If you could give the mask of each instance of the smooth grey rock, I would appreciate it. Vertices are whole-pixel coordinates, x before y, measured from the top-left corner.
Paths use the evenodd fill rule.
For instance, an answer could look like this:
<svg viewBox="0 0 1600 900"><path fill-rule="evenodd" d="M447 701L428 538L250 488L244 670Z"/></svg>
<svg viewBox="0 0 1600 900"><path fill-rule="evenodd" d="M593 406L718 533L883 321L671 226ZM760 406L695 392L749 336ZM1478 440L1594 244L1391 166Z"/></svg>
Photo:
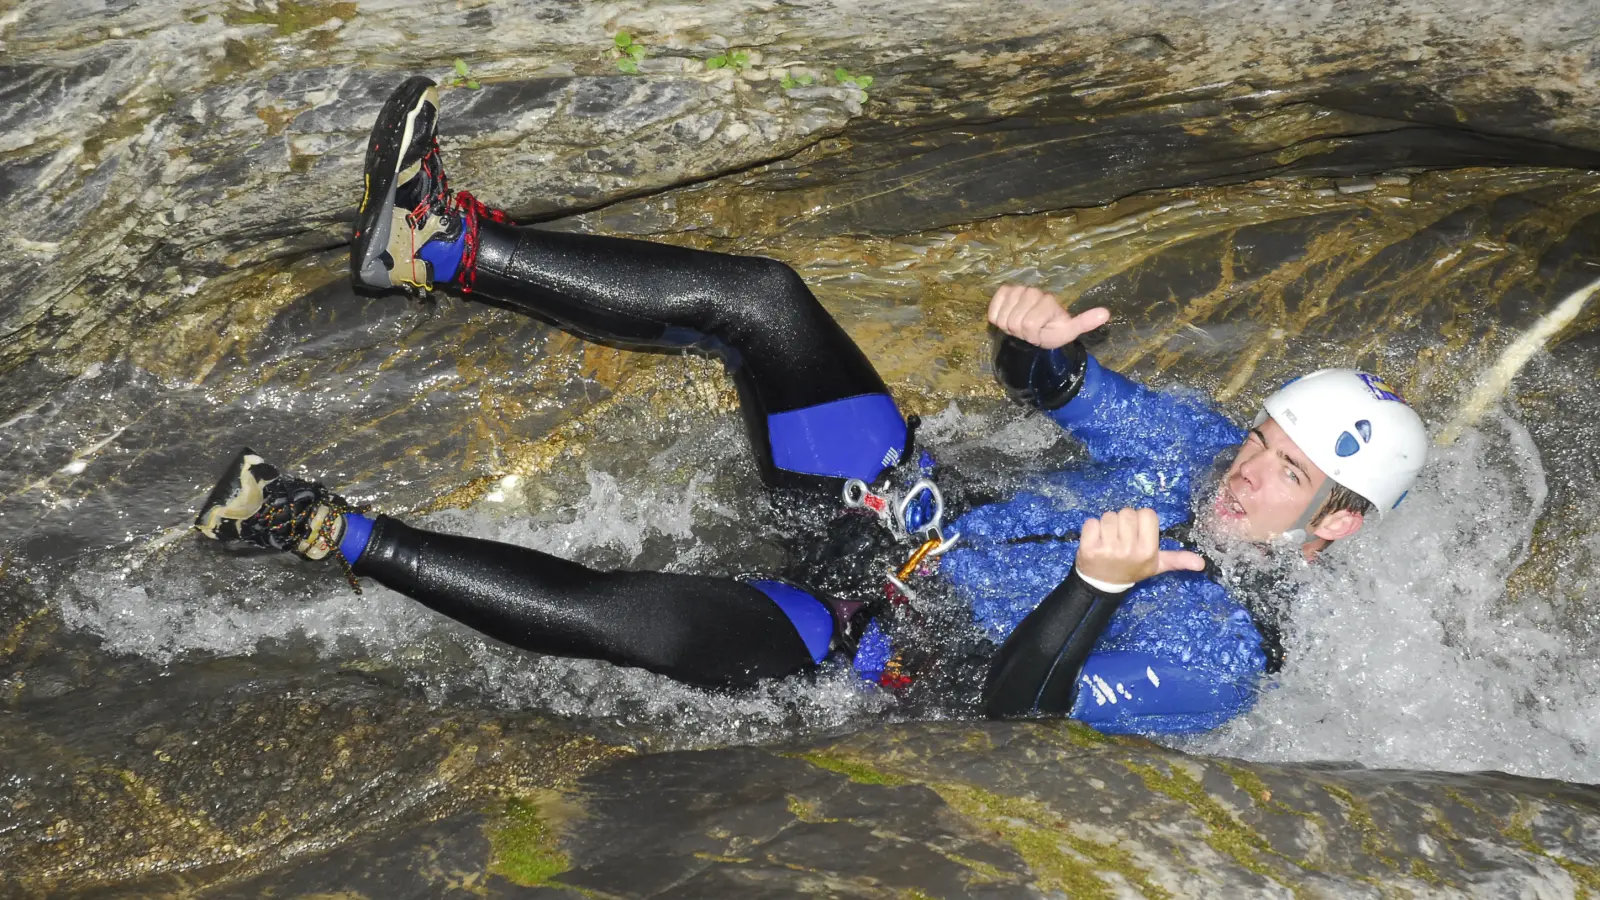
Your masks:
<svg viewBox="0 0 1600 900"><path fill-rule="evenodd" d="M1425 1L1330 11L1315 3L1229 5L1220 15L1212 3L1018 2L999 20L980 5L949 0L797 8L733 3L681 8L642 3L613 7L552 0L422 13L404 3L210 3L174 10L161 4L21 4L0 31L9 66L3 79L8 176L0 201L8 221L34 224L5 232L9 255L42 267L0 302L0 364L9 369L40 353L88 363L183 314L186 305L158 275L175 264L185 284L342 243L355 200L362 138L386 91L410 70L446 75L450 58L466 57L484 89L447 92L447 155L458 183L521 215L550 215L689 184L806 152L792 162L734 179L743 194L767 197L784 227L812 233L905 233L997 215L1094 204L1152 188L1235 181L1288 172L1349 175L1407 166L1510 164L1597 166L1592 21L1571 4ZM791 91L705 72L701 61L726 47L747 47L768 65L873 74L869 105L830 85ZM662 73L622 76L606 53L616 30L632 29Z"/></svg>
<svg viewBox="0 0 1600 900"><path fill-rule="evenodd" d="M1389 897L1399 891L1430 897L1580 896L1600 880L1600 795L1595 789L1487 773L1467 775L1370 771L1338 766L1274 766L1187 757L1136 739L1109 739L1077 724L921 723L862 731L847 738L793 746L666 753L599 763L572 786L429 821L417 817L231 885L198 891L201 897L426 896L683 898L810 897L1311 897ZM83 896L129 897L127 888Z"/></svg>

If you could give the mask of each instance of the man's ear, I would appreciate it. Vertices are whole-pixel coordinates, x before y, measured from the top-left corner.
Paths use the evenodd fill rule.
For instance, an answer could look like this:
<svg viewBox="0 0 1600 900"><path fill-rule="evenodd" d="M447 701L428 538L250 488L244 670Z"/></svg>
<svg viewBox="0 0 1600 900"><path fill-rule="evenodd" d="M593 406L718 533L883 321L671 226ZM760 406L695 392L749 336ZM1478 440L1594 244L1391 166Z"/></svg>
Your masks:
<svg viewBox="0 0 1600 900"><path fill-rule="evenodd" d="M1324 540L1332 541L1348 537L1358 531L1364 523L1364 517L1362 513L1349 510L1337 510L1323 516L1310 530L1311 535Z"/></svg>

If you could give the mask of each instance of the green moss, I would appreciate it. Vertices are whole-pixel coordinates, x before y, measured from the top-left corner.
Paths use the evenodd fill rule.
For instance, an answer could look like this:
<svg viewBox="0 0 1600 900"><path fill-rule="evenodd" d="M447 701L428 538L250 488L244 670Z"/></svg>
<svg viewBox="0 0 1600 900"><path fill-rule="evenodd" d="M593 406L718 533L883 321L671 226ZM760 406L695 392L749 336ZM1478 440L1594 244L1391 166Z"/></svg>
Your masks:
<svg viewBox="0 0 1600 900"><path fill-rule="evenodd" d="M1429 866L1422 859L1412 858L1410 865L1410 871L1412 876L1425 881L1435 888L1443 885L1443 879Z"/></svg>
<svg viewBox="0 0 1600 900"><path fill-rule="evenodd" d="M257 8L247 9L238 7L225 11L223 15L225 23L235 26L268 24L274 26L280 35L286 36L321 25L336 18L347 21L356 15L358 7L355 2L336 2L327 4L301 3L294 0L279 0L276 13Z"/></svg>
<svg viewBox="0 0 1600 900"><path fill-rule="evenodd" d="M1488 817L1492 819L1495 817L1480 806L1466 797L1453 787L1445 787L1444 792L1445 796L1460 805L1464 806L1478 815Z"/></svg>
<svg viewBox="0 0 1600 900"><path fill-rule="evenodd" d="M1600 869L1553 855L1537 842L1531 828L1532 812L1524 808L1519 808L1499 831L1503 836L1516 843L1527 852L1549 859L1562 867L1576 882L1575 900L1590 900L1596 893L1600 893ZM1459 796L1451 798L1468 805L1464 798Z"/></svg>
<svg viewBox="0 0 1600 900"><path fill-rule="evenodd" d="M1578 863L1559 857L1555 857L1545 854L1570 874L1576 882L1575 900L1590 900L1596 893L1600 893L1600 870L1595 867Z"/></svg>
<svg viewBox="0 0 1600 900"><path fill-rule="evenodd" d="M1263 852L1273 852L1269 843L1252 829L1240 822L1219 802L1208 794L1199 781L1180 769L1172 768L1165 774L1152 765L1123 761L1124 766L1141 777L1147 788L1166 795L1187 806L1207 827L1206 842L1219 852L1231 857L1248 870L1272 878L1272 871L1256 854Z"/></svg>
<svg viewBox="0 0 1600 900"><path fill-rule="evenodd" d="M906 779L899 776L881 771L860 760L815 751L796 755L796 756L818 767L844 775L852 781L865 784L886 785L893 786L907 784Z"/></svg>
<svg viewBox="0 0 1600 900"><path fill-rule="evenodd" d="M1450 821L1439 811L1435 809L1430 809L1427 818L1442 837L1451 842L1460 841L1460 836Z"/></svg>
<svg viewBox="0 0 1600 900"><path fill-rule="evenodd" d="M501 876L518 885L535 886L550 883L552 877L571 868L568 857L560 850L555 830L546 823L536 803L520 798L512 798L506 802L498 817L486 830L491 846L490 872Z"/></svg>
<svg viewBox="0 0 1600 900"><path fill-rule="evenodd" d="M1011 879L1009 875L991 864L976 860L954 853L943 853L945 857L958 864L976 873L986 880L991 881L1006 881Z"/></svg>
<svg viewBox="0 0 1600 900"><path fill-rule="evenodd" d="M1377 825L1367 805L1343 788L1326 784L1321 787L1331 797L1341 804L1345 809L1348 823L1359 831L1362 837L1362 847L1364 851L1380 860L1391 869L1400 869L1399 860L1388 852L1389 843Z"/></svg>
<svg viewBox="0 0 1600 900"><path fill-rule="evenodd" d="M313 32L304 39L305 48L315 52L325 52L333 49L340 41L340 32L336 29L326 29Z"/></svg>
<svg viewBox="0 0 1600 900"><path fill-rule="evenodd" d="M960 747L971 752L984 753L994 750L993 738L988 732L975 729L963 735Z"/></svg>
<svg viewBox="0 0 1600 900"><path fill-rule="evenodd" d="M1500 830L1501 834L1508 839L1520 845L1524 850L1537 855L1544 855L1544 849L1535 841L1531 827L1531 817L1524 811L1519 809Z"/></svg>
<svg viewBox="0 0 1600 900"><path fill-rule="evenodd" d="M1057 727L1073 745L1086 748L1106 746L1112 743L1112 739L1084 723L1069 719Z"/></svg>
<svg viewBox="0 0 1600 900"><path fill-rule="evenodd" d="M83 153L86 158L98 160L105 147L127 138L135 136L142 132L148 120L141 117L116 117L99 131L83 142Z"/></svg>
<svg viewBox="0 0 1600 900"><path fill-rule="evenodd" d="M745 864L751 862L753 858L747 857L738 857L702 852L696 852L692 854L694 858L712 862L727 864Z"/></svg>
<svg viewBox="0 0 1600 900"><path fill-rule="evenodd" d="M822 816L813 802L802 799L794 795L787 795L787 809L798 820L809 823L815 823L839 821Z"/></svg>
<svg viewBox="0 0 1600 900"><path fill-rule="evenodd" d="M1260 777L1250 770L1218 761L1214 761L1215 765L1230 777L1236 787L1249 796L1258 807L1277 813L1291 815L1310 820L1318 818L1315 813L1297 809L1277 800L1272 799L1270 790Z"/></svg>
<svg viewBox="0 0 1600 900"><path fill-rule="evenodd" d="M228 38L224 40L222 59L213 68L213 74L220 79L225 79L235 75L252 72L261 67L266 58L266 45L263 41Z"/></svg>
<svg viewBox="0 0 1600 900"><path fill-rule="evenodd" d="M931 786L951 807L980 826L982 830L998 834L1022 856L1042 888L1060 891L1077 900L1109 900L1113 896L1112 885L1102 875L1115 872L1152 900L1170 900L1171 894L1149 880L1148 872L1137 865L1129 852L1114 845L1105 845L1070 833L1067 823L1039 802L996 794L967 784L936 784ZM996 870L996 877L1005 877Z"/></svg>

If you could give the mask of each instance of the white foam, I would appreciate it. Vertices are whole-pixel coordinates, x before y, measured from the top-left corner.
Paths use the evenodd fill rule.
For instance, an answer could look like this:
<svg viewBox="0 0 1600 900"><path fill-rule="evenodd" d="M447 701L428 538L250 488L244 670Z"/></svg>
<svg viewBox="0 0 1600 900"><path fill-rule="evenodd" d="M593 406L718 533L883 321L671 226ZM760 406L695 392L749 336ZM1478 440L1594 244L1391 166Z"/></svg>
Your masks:
<svg viewBox="0 0 1600 900"><path fill-rule="evenodd" d="M1507 576L1524 560L1548 490L1541 460L1526 429L1506 414L1494 414L1439 452L1402 510L1328 555L1326 565L1305 568L1288 635L1289 665L1253 712L1218 732L1181 743L1195 751L1274 761L1351 760L1370 765L1456 770L1493 769L1581 781L1600 781L1600 765L1588 752L1600 738L1600 659L1534 598L1512 607L1506 597ZM698 691L646 673L594 662L535 657L491 642L381 587L356 596L335 576L285 558L233 559L180 546L189 557L167 565L80 571L57 595L68 624L102 635L109 650L168 662L192 653L232 655L271 652L277 641L303 641L328 657L368 659L400 671L438 700L547 711L653 746L704 746L765 740L880 721L890 710L884 697L842 669L734 695ZM500 483L501 500L424 518L431 527L525 545L597 564L724 572L746 544L780 540L750 472L733 416L692 425L677 442L627 472L592 468L583 478L587 492L562 509L527 509L523 497L533 479ZM1016 464L1059 438L1048 421L1011 412L972 415L953 406L927 419L922 435L940 454L993 443ZM1109 684L1089 686L1099 704L1116 702L1118 690Z"/></svg>
<svg viewBox="0 0 1600 900"><path fill-rule="evenodd" d="M1456 770L1490 769L1579 781L1600 781L1600 766L1588 751L1600 740L1600 660L1574 636L1553 625L1548 607L1536 597L1522 596L1515 605L1506 597L1507 578L1524 560L1549 488L1537 450L1523 425L1498 413L1450 447L1438 449L1412 499L1387 521L1329 554L1326 565L1307 567L1291 619L1287 667L1251 715L1186 745L1195 750L1267 760L1345 759L1376 766Z"/></svg>

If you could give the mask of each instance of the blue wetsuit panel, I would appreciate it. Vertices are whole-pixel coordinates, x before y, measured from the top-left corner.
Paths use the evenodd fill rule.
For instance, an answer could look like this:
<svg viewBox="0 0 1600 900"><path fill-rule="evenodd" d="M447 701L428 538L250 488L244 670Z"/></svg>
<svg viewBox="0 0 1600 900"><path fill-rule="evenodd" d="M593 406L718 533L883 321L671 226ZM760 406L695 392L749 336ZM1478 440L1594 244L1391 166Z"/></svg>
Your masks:
<svg viewBox="0 0 1600 900"><path fill-rule="evenodd" d="M453 241L431 240L424 244L417 252L418 257L428 262L432 267L434 281L441 284L451 282L456 276L465 246L466 228L462 227Z"/></svg>
<svg viewBox="0 0 1600 900"><path fill-rule="evenodd" d="M1085 663L1079 678L1079 690L1070 716L1109 733L1142 733L1156 731L1169 734L1194 733L1212 730L1251 706L1255 691L1222 676L1186 665L1169 657L1130 651L1105 651L1092 654Z"/></svg>
<svg viewBox="0 0 1600 900"><path fill-rule="evenodd" d="M1063 471L1045 474L1007 501L971 509L950 527L963 535L962 543L941 560L940 573L971 603L976 624L999 643L1072 569L1078 545L1076 538L1086 518L1124 507L1152 507L1164 530L1189 519L1191 497L1218 454L1242 441L1245 432L1198 398L1152 390L1102 366L1091 356L1085 362L1085 379L1077 396L1049 415L1082 442L1092 460ZM1133 588L1098 641L1083 670L1106 681L1099 694L1081 684L1073 715L1105 731L1183 733L1210 729L1249 708L1265 663L1258 632L1241 604L1220 585L1198 573L1172 572L1147 580ZM1146 676L1147 667L1163 685L1159 690ZM1134 701L1116 692L1119 681ZM1164 539L1165 550L1179 545Z"/></svg>
<svg viewBox="0 0 1600 900"><path fill-rule="evenodd" d="M859 676L868 681L877 682L881 676L893 654L893 646L874 618L862 635L852 665Z"/></svg>
<svg viewBox="0 0 1600 900"><path fill-rule="evenodd" d="M1246 432L1198 398L1175 393L1155 391L1116 372L1103 368L1093 356L1086 358L1084 382L1074 399L1049 415L1082 442L1092 458L1098 462L1143 463L1194 468L1207 466L1221 451L1239 445Z"/></svg>
<svg viewBox="0 0 1600 900"><path fill-rule="evenodd" d="M814 661L820 663L828 653L834 630L833 617L825 605L807 592L783 582L764 580L749 583L774 601L790 620L804 642Z"/></svg>
<svg viewBox="0 0 1600 900"><path fill-rule="evenodd" d="M1069 431L1076 425L1091 421L1103 402L1129 394L1131 388L1136 387L1130 380L1120 376L1114 379L1106 377L1107 372L1093 355L1086 355L1083 382L1073 400L1056 409L1047 411L1051 417Z"/></svg>
<svg viewBox="0 0 1600 900"><path fill-rule="evenodd" d="M361 514L352 512L344 515L345 531L338 549L341 556L352 565L359 560L369 543L373 527L373 520Z"/></svg>
<svg viewBox="0 0 1600 900"><path fill-rule="evenodd" d="M906 440L906 424L892 399L886 394L867 394L768 416L768 435L773 461L778 468L797 473L874 481L882 471L897 462Z"/></svg>

